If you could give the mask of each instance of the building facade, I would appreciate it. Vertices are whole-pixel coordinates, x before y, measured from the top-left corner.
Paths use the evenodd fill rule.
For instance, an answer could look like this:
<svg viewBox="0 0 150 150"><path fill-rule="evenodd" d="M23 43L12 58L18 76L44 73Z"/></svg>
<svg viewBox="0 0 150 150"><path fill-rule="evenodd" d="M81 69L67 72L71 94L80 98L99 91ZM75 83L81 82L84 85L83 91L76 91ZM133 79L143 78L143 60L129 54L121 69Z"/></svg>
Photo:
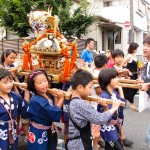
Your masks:
<svg viewBox="0 0 150 150"><path fill-rule="evenodd" d="M99 17L100 19L89 27L89 31L87 35L83 37L85 38L92 37L97 41L97 51L103 51L112 50L118 48L124 51L125 55L127 52L128 44L132 42L136 42L140 45L138 53L139 57L142 55L143 37L150 33L150 2L147 0L87 0L90 4L88 11L91 14ZM101 18L105 18L105 21L103 20ZM128 24L124 23L128 21ZM133 39L131 39L131 36L133 36ZM130 32L131 30L132 28L132 33Z"/></svg>

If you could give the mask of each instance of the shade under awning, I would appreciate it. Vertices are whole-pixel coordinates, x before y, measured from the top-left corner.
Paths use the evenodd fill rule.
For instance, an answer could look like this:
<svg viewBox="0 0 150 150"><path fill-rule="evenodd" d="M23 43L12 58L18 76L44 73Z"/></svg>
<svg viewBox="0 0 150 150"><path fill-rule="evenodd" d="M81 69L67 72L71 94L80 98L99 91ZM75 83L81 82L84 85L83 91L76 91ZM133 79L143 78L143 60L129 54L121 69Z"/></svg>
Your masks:
<svg viewBox="0 0 150 150"><path fill-rule="evenodd" d="M122 29L123 28L119 26L115 23L110 23L100 22L102 23L98 23L99 28L100 27L104 30L110 31L114 31Z"/></svg>

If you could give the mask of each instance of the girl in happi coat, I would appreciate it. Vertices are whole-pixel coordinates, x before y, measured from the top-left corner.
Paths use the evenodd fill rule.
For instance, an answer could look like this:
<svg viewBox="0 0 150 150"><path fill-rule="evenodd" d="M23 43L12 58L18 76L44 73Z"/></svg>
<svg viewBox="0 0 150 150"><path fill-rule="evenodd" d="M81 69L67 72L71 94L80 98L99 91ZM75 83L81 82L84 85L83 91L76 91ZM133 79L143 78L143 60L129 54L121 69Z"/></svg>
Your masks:
<svg viewBox="0 0 150 150"><path fill-rule="evenodd" d="M120 106L117 111L113 114L111 118L107 123L102 125L100 130L101 136L105 142L105 150L124 150L123 145L120 139L122 128L121 130L122 122L122 121L124 117L123 111L124 107ZM99 75L98 80L100 86L103 91L100 95L100 97L108 99L112 99L113 101L117 99L124 102L126 101L122 98L120 97L123 97L123 93L121 87L120 88L117 84L117 78L116 78L118 74L116 70L113 68L106 68L102 70L101 71ZM100 105L98 105L98 110L99 112L103 112L104 111L104 107ZM111 109L111 105L108 105L108 110ZM118 91L118 92L114 90L117 89Z"/></svg>
<svg viewBox="0 0 150 150"><path fill-rule="evenodd" d="M28 105L28 103L19 95L12 91L11 92L13 85L13 79L10 72L9 71L4 69L5 68L0 68L0 108L0 149L5 150L12 149L10 150L15 150L17 149L18 141L18 127L16 119L19 115L26 112Z"/></svg>
<svg viewBox="0 0 150 150"><path fill-rule="evenodd" d="M18 65L15 65L15 63L17 56L18 55L19 55L19 53L17 54L17 52L13 49L8 49L2 53L1 58L1 63L3 68L10 69L10 70L15 67L15 68L21 64ZM21 118L22 118L21 123L22 121L22 127L24 128L22 128L25 134L25 139L27 138L28 132L27 130L28 126L28 125L24 123L24 119L26 116L26 120L28 115L27 113L23 113L23 119L21 116L18 116L17 120L18 124L21 122L19 122ZM15 71L10 71L14 81L19 82L23 82L24 77L19 75L17 75L13 72ZM15 86L14 85L12 90L19 94L21 94L21 97L23 92L20 86L18 89L16 86Z"/></svg>
<svg viewBox="0 0 150 150"><path fill-rule="evenodd" d="M7 49L6 51L2 53L1 58L1 64L3 67L4 68L11 69L9 68L14 68L15 66L15 60L17 56L17 52L13 49ZM23 82L22 77L23 76L16 76L12 71L11 73L12 75L14 80L17 82Z"/></svg>
<svg viewBox="0 0 150 150"><path fill-rule="evenodd" d="M93 76L88 72L84 70L79 70L75 72L71 79L72 94L72 98L69 105L68 109L69 113L69 131L67 148L70 150L78 150L76 149L83 150L92 150L91 128L91 124L103 124L107 122L111 117L113 113L117 110L120 104L120 101L113 101L112 109L109 110L103 113L99 113L97 110L93 109L93 107L85 101L84 100L90 93L92 88L93 82Z"/></svg>
<svg viewBox="0 0 150 150"><path fill-rule="evenodd" d="M17 52L13 49L8 49L2 53L1 56L1 63L0 68L5 68L10 70L8 71L10 71L14 81L19 82L23 82L23 76L17 75L16 75L14 71L11 70L15 69L13 68L18 69L20 68L16 68L14 62L15 64L15 60L17 56ZM13 90L19 94L20 94L20 90L21 91L18 87L17 89L14 85Z"/></svg>
<svg viewBox="0 0 150 150"><path fill-rule="evenodd" d="M42 150L40 149L47 150L56 150L56 144L57 146L56 140L54 143L54 136L53 131L54 133L53 121L58 122L60 121L61 113L61 108L63 104L64 100L64 93L62 90L58 90L54 101L52 99L52 95L48 94L47 92L49 87L49 83L47 75L44 70L35 70L30 73L30 74L28 78L27 85L28 90L33 92L35 94L31 97L28 111L29 113L30 125L29 129L28 142L28 150Z"/></svg>
<svg viewBox="0 0 150 150"><path fill-rule="evenodd" d="M15 50L11 49L7 49L6 51L2 53L1 58L1 63L4 68L11 68L16 66L12 63L14 63L17 56L17 52Z"/></svg>

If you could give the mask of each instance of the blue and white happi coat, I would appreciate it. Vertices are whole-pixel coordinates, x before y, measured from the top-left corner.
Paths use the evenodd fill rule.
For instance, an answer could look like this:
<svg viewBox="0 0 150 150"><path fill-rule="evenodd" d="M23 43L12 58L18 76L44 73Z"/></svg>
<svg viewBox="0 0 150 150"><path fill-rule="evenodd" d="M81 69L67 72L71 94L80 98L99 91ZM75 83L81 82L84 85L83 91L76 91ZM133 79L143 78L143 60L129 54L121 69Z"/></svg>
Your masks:
<svg viewBox="0 0 150 150"><path fill-rule="evenodd" d="M45 126L51 126L53 121L58 122L60 122L60 119L62 111L58 106L54 105L52 100L49 100L42 96L37 94L36 94L34 95L33 95L30 101L28 112L29 112L29 116L30 122L34 122ZM28 150L51 150L49 149L54 150L56 149L56 143L53 142L53 137L50 136L51 129L46 130L44 129L39 129L33 126L32 123L30 125L28 139Z"/></svg>
<svg viewBox="0 0 150 150"><path fill-rule="evenodd" d="M10 104L6 103L6 102L1 96L0 99L0 149L5 150L11 149L12 150L16 150L17 148L18 141L17 128L16 124L17 126L16 118L23 113L25 113L27 111L28 103L19 95L14 92L10 92L9 95L10 100ZM10 129L10 117L8 111L10 111L11 108L11 115L13 120L14 126L14 134L12 136L14 143L12 144L9 143L9 134L8 130Z"/></svg>
<svg viewBox="0 0 150 150"><path fill-rule="evenodd" d="M105 124L101 125L100 134L101 132L101 137L102 137L104 141L114 141L119 139L119 132L117 128L115 127L123 125L122 124L123 118L124 120L124 116L123 111L124 109L121 105L118 109L118 111L114 113L109 121ZM114 93L112 95L107 91L103 91L100 96L100 97L108 99L112 99L112 100L117 98L118 99L124 102L125 100L121 98L119 94L114 90ZM100 105L98 105L98 110L99 112L103 112L104 111L104 107ZM112 106L110 105L108 105L108 107L110 110Z"/></svg>

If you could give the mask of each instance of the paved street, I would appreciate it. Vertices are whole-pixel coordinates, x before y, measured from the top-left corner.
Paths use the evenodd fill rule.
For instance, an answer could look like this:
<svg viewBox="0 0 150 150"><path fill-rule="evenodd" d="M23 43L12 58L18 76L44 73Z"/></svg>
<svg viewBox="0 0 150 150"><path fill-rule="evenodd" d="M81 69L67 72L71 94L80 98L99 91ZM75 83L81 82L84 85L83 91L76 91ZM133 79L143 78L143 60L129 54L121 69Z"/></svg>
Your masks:
<svg viewBox="0 0 150 150"><path fill-rule="evenodd" d="M134 112L129 109L129 104L128 102L127 107L124 112L125 112L125 114L124 129L126 137L134 142L134 144L132 148L125 148L125 150L150 150L150 148L148 148L148 146L145 141L145 139L147 127L150 122L150 110L148 109L147 109L142 112L138 113L139 112ZM135 103L137 107L138 105L138 100L139 99L135 98ZM140 99L143 100L145 99Z"/></svg>
<svg viewBox="0 0 150 150"><path fill-rule="evenodd" d="M150 111L149 109L143 110L145 111L138 113L140 112L134 112L129 109L129 103L127 103L127 105L124 112L125 112L124 130L126 137L134 142L134 145L130 148L126 148L125 146L125 150L150 150L150 148L148 148L148 146L145 141L146 131L147 127L150 122ZM138 106L138 96L137 98L136 96L135 101L136 106ZM25 150L26 148L27 147L21 146L20 150ZM59 137L61 140L63 137L62 133ZM22 138L19 139L21 140L20 144L23 144L23 142ZM59 125L62 126L64 125ZM141 100L143 100L142 98Z"/></svg>

